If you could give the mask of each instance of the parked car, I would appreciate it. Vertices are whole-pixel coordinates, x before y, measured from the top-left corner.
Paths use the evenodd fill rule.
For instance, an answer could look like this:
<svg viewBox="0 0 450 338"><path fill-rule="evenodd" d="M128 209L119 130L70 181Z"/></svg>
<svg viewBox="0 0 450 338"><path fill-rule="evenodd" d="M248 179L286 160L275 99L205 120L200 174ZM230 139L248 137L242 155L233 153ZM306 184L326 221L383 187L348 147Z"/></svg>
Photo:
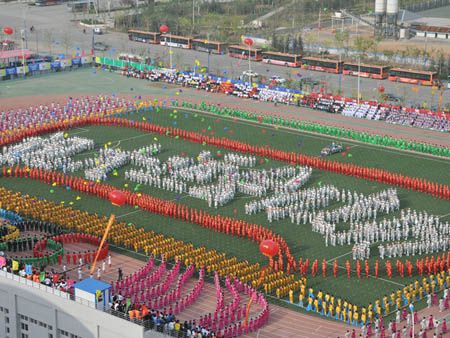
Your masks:
<svg viewBox="0 0 450 338"><path fill-rule="evenodd" d="M276 84L279 85L283 85L286 81L286 79L280 77L275 75L276 76L272 76L270 79L271 82Z"/></svg>
<svg viewBox="0 0 450 338"><path fill-rule="evenodd" d="M402 101L402 98L393 94L387 93L386 93L381 96L381 98L385 101L386 101L398 103Z"/></svg>
<svg viewBox="0 0 450 338"><path fill-rule="evenodd" d="M95 27L94 30L94 34L99 35L105 34L104 33L103 29L99 27Z"/></svg>
<svg viewBox="0 0 450 338"><path fill-rule="evenodd" d="M94 50L99 51L104 51L108 50L108 45L104 44L106 43L100 42L95 42L94 45Z"/></svg>
<svg viewBox="0 0 450 338"><path fill-rule="evenodd" d="M329 145L325 147L321 150L320 155L323 157L328 156L333 154L342 152L343 150L343 146L340 144L334 143L334 142Z"/></svg>

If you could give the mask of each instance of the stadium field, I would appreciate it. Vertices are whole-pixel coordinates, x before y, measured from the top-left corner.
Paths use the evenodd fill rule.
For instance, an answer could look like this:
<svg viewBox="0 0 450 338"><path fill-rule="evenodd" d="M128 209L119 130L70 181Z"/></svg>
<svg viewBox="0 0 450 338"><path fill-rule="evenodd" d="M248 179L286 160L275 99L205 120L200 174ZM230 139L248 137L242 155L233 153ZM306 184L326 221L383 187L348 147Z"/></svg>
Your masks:
<svg viewBox="0 0 450 338"><path fill-rule="evenodd" d="M234 119L213 116L181 108L171 108L166 101L166 107L156 111L130 114L127 118L213 135L300 153L317 156L322 148L334 141L341 143L345 150L344 154L331 155L332 160L354 163L370 167L382 168L414 177L422 177L438 183L449 184L450 180L448 160L361 144L322 136L262 125ZM231 254L242 260L265 263L255 243L202 228L197 225L148 213L132 207L123 207L119 210L103 200L59 187L54 187L35 181L16 178L0 178L0 185L16 191L44 198L76 208L103 215L114 213L120 220L191 243ZM133 183L124 178L124 172L132 166L128 165L118 170L116 175L111 175L106 182L120 188L136 191L204 210L212 214L219 214L234 217L265 226L284 237L296 258L325 259L331 262L337 259L341 268L351 256L351 246L326 247L322 236L311 231L311 225L297 225L286 219L269 223L264 213L249 216L244 213L244 204L254 198L240 194L231 203L217 209L209 208L206 202L188 196ZM148 133L120 127L87 126L66 131L68 135L95 139L96 149L105 147L131 150L155 143L162 144L162 151L159 157L162 161L173 155L183 155L195 158L202 150L209 150L216 158L230 152L215 147L182 141L168 136ZM51 84L43 87L42 96L47 93L73 95L80 93L122 93L126 95L164 95L183 101L183 96L176 95L177 89L172 87L150 86L147 82L132 80L117 76L117 82L109 82L95 73L82 71L86 77L92 76L93 81L86 81L86 85L75 81L61 86L52 86L52 77L33 79L30 84L36 81ZM395 277L391 279L357 278L346 279L344 267L338 278L317 276L308 278L308 284L316 289L322 289L359 304L367 304L414 279ZM389 188L386 185L314 169L312 177L305 187L316 187L331 184L341 189L345 188L363 194L370 194ZM417 192L398 189L401 207L422 210L441 217L445 222L450 220L448 202ZM1 89L0 95L29 95L33 92L27 90L28 83L16 81ZM258 158L256 169L280 167L287 164L269 159ZM96 150L80 154L77 158L95 157ZM371 263L378 257L377 250L373 245ZM20 84L21 92L14 91L15 84ZM400 214L396 212L386 217L391 218ZM105 83L99 88L100 78ZM75 174L82 177L82 171ZM330 209L334 208L339 204L333 204ZM347 226L341 223L342 230Z"/></svg>

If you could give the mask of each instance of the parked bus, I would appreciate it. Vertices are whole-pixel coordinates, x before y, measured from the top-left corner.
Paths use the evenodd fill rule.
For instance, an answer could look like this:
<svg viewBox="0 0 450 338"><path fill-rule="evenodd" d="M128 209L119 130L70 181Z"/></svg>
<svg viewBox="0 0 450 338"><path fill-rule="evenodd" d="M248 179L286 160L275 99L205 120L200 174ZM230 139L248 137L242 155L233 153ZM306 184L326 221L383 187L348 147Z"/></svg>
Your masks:
<svg viewBox="0 0 450 338"><path fill-rule="evenodd" d="M159 44L160 42L160 38L161 34L156 32L152 32L136 30L128 30L128 34L129 40L134 41L153 44Z"/></svg>
<svg viewBox="0 0 450 338"><path fill-rule="evenodd" d="M79 0L77 1L71 1L66 4L68 10L72 12L86 12L94 9L94 3L89 0ZM36 3L36 6L43 6L48 5L48 1L44 2L40 4Z"/></svg>
<svg viewBox="0 0 450 338"><path fill-rule="evenodd" d="M395 68L390 70L388 79L391 81L397 81L412 84L417 84L431 86L437 84L437 72L423 71L410 70Z"/></svg>
<svg viewBox="0 0 450 338"><path fill-rule="evenodd" d="M208 52L210 52L216 54L221 54L226 51L226 44L221 42L211 41L203 39L193 39L192 42L192 49L199 51Z"/></svg>
<svg viewBox="0 0 450 338"><path fill-rule="evenodd" d="M179 36L168 34L162 34L160 40L160 44L165 46L169 46L178 48L191 49L192 47L192 38L188 37Z"/></svg>
<svg viewBox="0 0 450 338"><path fill-rule="evenodd" d="M263 52L262 54L263 62L271 64L287 66L288 67L300 67L301 63L301 56L299 55L285 53L273 52Z"/></svg>
<svg viewBox="0 0 450 338"><path fill-rule="evenodd" d="M34 6L46 6L57 5L61 3L63 1L57 0L35 0L34 4L36 5Z"/></svg>
<svg viewBox="0 0 450 338"><path fill-rule="evenodd" d="M326 59L311 57L303 57L302 59L302 63L305 67L306 68L311 70L327 72L334 73L339 74L337 73L342 73L343 63L345 62L330 59Z"/></svg>
<svg viewBox="0 0 450 338"><path fill-rule="evenodd" d="M343 74L346 75L359 76L368 78L379 79L386 79L389 75L389 71L391 67L387 66L370 65L364 64L359 65L354 63L344 63L343 68Z"/></svg>
<svg viewBox="0 0 450 338"><path fill-rule="evenodd" d="M232 57L243 59L248 59L250 55L251 61L262 61L262 50L259 48L254 48L245 46L237 45L232 45L228 47L228 55Z"/></svg>

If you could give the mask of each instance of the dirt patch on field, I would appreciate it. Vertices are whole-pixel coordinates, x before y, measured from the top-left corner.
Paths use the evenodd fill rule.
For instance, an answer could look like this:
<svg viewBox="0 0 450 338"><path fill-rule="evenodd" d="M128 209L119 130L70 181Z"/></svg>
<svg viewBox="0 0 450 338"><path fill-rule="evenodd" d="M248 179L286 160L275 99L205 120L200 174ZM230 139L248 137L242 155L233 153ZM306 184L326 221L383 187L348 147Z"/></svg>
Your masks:
<svg viewBox="0 0 450 338"><path fill-rule="evenodd" d="M49 105L52 103L58 103L62 104L66 103L70 95L64 94L65 95L35 96L26 96L18 97L4 98L0 99L0 111L11 110L24 109L32 106L45 105ZM80 97L83 95L78 95L75 97Z"/></svg>

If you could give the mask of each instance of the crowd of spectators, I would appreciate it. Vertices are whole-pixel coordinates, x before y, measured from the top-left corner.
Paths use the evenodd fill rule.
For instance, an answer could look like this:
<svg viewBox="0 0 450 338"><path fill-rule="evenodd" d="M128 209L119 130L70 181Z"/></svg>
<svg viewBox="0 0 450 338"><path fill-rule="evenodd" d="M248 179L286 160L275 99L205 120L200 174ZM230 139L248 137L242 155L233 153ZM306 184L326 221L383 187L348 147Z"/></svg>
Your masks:
<svg viewBox="0 0 450 338"><path fill-rule="evenodd" d="M167 312L165 308L163 311L153 309L149 310L144 304L128 304L125 298L119 293L112 297L111 309L113 314L121 313L122 318L124 316L131 320L141 320L143 324L146 328L156 330L175 337L184 338L210 338L219 337L215 333L200 325L195 320L182 322L178 319L177 319L170 309Z"/></svg>
<svg viewBox="0 0 450 338"><path fill-rule="evenodd" d="M52 269L49 271L45 271L44 266L39 269L34 267L30 264L25 264L17 261L9 256L3 252L0 256L0 263L2 271L18 275L23 278L25 278L34 282L43 284L44 285L55 288L61 291L68 292L72 293L72 287L75 281L67 277L65 272L59 273Z"/></svg>
<svg viewBox="0 0 450 338"><path fill-rule="evenodd" d="M185 72L178 72L174 70L160 70L142 71L135 69L129 68L122 71L123 76L171 83L212 92L219 92L243 98L248 98L261 101L292 105L303 106L332 113L340 114L351 117L373 120L385 120L389 123L399 124L444 132L450 132L450 119L437 113L416 109L375 102L362 101L358 103L357 100L323 94L301 94L300 92L271 86L257 86L246 83L211 77Z"/></svg>

